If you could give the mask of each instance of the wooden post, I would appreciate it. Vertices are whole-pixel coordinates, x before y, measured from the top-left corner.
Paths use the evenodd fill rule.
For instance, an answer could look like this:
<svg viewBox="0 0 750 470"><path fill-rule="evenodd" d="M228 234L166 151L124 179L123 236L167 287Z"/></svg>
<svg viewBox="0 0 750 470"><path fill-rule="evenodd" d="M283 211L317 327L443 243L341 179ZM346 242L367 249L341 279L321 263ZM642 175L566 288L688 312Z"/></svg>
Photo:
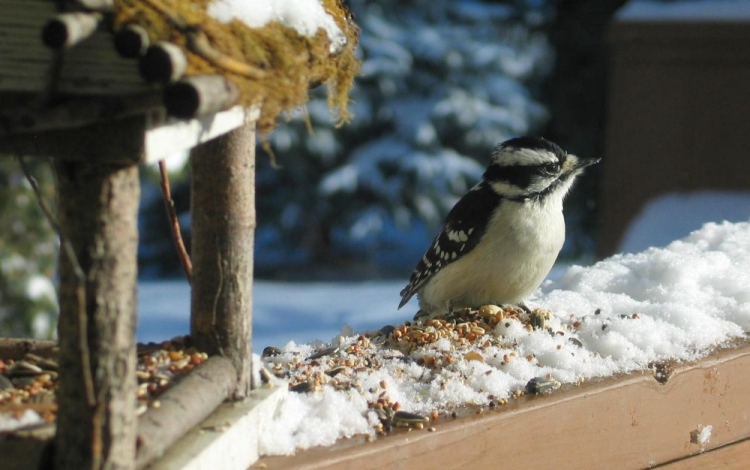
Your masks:
<svg viewBox="0 0 750 470"><path fill-rule="evenodd" d="M55 444L55 469L131 469L135 468L136 432L135 399L136 389L135 367L136 357L134 336L136 319L136 291L137 213L140 191L137 164L120 165L98 161L92 158L85 161L55 161L59 198L59 222L63 240L59 262L60 281L59 292L60 313L58 330L60 346L60 380L57 395L59 406ZM68 254L65 244L75 253L75 261ZM119 132L114 126L111 132Z"/></svg>
<svg viewBox="0 0 750 470"><path fill-rule="evenodd" d="M238 129L196 147L191 151L192 193L191 209L192 223L192 249L193 271L191 310L191 334L196 347L211 354L220 354L230 359L238 373L238 383L234 396L235 400L246 397L251 389L251 363L252 287L254 233L256 224L255 211L255 123L251 121Z"/></svg>

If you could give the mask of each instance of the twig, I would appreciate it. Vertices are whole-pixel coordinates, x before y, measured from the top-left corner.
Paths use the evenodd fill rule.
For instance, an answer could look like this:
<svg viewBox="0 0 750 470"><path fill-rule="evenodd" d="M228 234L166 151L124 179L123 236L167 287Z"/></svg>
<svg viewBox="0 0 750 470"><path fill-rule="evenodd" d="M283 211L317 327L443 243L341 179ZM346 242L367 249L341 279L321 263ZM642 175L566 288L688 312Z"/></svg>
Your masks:
<svg viewBox="0 0 750 470"><path fill-rule="evenodd" d="M189 49L214 65L229 72L244 76L253 79L260 79L267 75L265 71L244 62L235 59L222 53L211 46L205 33L200 30L190 29L185 32L188 39L187 44Z"/></svg>
<svg viewBox="0 0 750 470"><path fill-rule="evenodd" d="M60 239L61 247L72 267L76 280L76 293L78 309L79 345L86 398L89 406L94 407L97 402L95 394L91 366L90 351L88 343L88 319L86 313L86 295L85 288L86 276L79 262L74 249L69 239L63 234L56 218L46 203L36 180L31 173L22 156L18 155L17 159L24 174L31 186L36 196L38 203L49 223Z"/></svg>
<svg viewBox="0 0 750 470"><path fill-rule="evenodd" d="M164 160L159 160L159 167L161 175L161 186L162 194L165 206L170 222L170 226L175 246L178 253L181 264L189 283L192 283L192 264L190 256L187 252L181 233L180 227L172 197L166 165Z"/></svg>

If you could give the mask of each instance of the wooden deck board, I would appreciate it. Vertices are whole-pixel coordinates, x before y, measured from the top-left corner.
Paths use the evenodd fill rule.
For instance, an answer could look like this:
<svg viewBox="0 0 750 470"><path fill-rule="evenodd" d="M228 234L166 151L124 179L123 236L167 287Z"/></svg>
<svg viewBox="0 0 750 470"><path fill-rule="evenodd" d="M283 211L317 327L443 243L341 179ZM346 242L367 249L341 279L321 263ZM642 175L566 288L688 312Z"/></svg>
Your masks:
<svg viewBox="0 0 750 470"><path fill-rule="evenodd" d="M746 470L750 465L750 439L739 442L694 456L669 463L657 468L660 470Z"/></svg>
<svg viewBox="0 0 750 470"><path fill-rule="evenodd" d="M737 348L715 353L696 364L678 366L665 384L658 383L652 375L645 373L587 383L579 387L570 387L548 396L530 397L497 410L454 420L434 423L435 432L420 431L400 432L368 444L360 440L345 441L332 447L312 449L290 457L263 458L259 463L271 470L296 468L313 469L439 468L443 469L462 468L470 464L474 469L531 468L546 468L553 464L556 469L627 469L646 468L700 454L696 459L709 459L726 454L700 453L750 437L750 404L746 399L750 384L750 347L744 344ZM713 427L709 440L703 445L691 442L691 434L708 424ZM698 467L672 467L677 469ZM736 451L746 451L743 446Z"/></svg>

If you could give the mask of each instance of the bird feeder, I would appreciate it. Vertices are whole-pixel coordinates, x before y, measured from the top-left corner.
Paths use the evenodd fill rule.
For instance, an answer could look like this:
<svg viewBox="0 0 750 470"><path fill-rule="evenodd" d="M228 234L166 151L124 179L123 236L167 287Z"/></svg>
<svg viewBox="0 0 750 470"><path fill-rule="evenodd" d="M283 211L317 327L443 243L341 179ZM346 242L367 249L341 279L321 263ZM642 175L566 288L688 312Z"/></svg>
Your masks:
<svg viewBox="0 0 750 470"><path fill-rule="evenodd" d="M206 14L206 2L169 2L162 0L82 0L74 1L20 0L0 2L0 153L6 156L51 157L58 184L59 266L59 408L54 455L55 468L143 468L226 398L238 400L251 395L251 294L255 219L254 170L255 130L270 131L281 111L305 104L310 84L328 83L343 120L348 91L359 64L353 54L357 31L343 8L335 1L323 2L347 41L335 51L322 29L311 38L275 22L255 30L237 21L223 24ZM191 338L195 346L211 356L173 396L160 400L166 405L136 417L136 341L137 215L140 191L137 165L153 163L184 150L191 150L192 190L192 265ZM177 418L177 432L163 432Z"/></svg>

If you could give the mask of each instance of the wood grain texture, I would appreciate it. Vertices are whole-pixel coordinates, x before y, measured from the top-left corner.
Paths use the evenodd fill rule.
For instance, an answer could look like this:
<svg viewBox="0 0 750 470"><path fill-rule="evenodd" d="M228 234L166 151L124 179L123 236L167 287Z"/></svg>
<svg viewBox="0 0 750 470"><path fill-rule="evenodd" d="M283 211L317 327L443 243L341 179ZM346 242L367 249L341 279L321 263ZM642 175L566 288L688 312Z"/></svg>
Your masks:
<svg viewBox="0 0 750 470"><path fill-rule="evenodd" d="M237 374L229 359L218 356L214 356L184 377L157 399L161 406L149 408L139 420L137 439L138 451L136 464L138 469L144 468L157 458L163 455L170 446L213 412L223 401L231 396L236 386Z"/></svg>
<svg viewBox="0 0 750 470"><path fill-rule="evenodd" d="M63 245L68 243L72 250L60 249L58 294L60 309L58 332L60 346L57 429L55 440L55 465L58 470L134 469L136 426L134 399L137 385L135 375L136 354L135 335L137 295L137 217L140 187L137 165L118 165L95 162L74 162L55 160L54 166L58 190L58 217ZM121 129L111 127L98 137L106 141Z"/></svg>
<svg viewBox="0 0 750 470"><path fill-rule="evenodd" d="M191 184L192 261L193 265L191 308L191 337L196 348L212 355L219 354L230 359L238 372L238 383L234 398L245 398L251 390L251 356L253 255L255 223L255 122L250 122L226 134L195 147L190 154Z"/></svg>
<svg viewBox="0 0 750 470"><path fill-rule="evenodd" d="M750 440L745 440L740 442L729 445L688 458L668 463L658 467L661 470L746 470L750 464Z"/></svg>

